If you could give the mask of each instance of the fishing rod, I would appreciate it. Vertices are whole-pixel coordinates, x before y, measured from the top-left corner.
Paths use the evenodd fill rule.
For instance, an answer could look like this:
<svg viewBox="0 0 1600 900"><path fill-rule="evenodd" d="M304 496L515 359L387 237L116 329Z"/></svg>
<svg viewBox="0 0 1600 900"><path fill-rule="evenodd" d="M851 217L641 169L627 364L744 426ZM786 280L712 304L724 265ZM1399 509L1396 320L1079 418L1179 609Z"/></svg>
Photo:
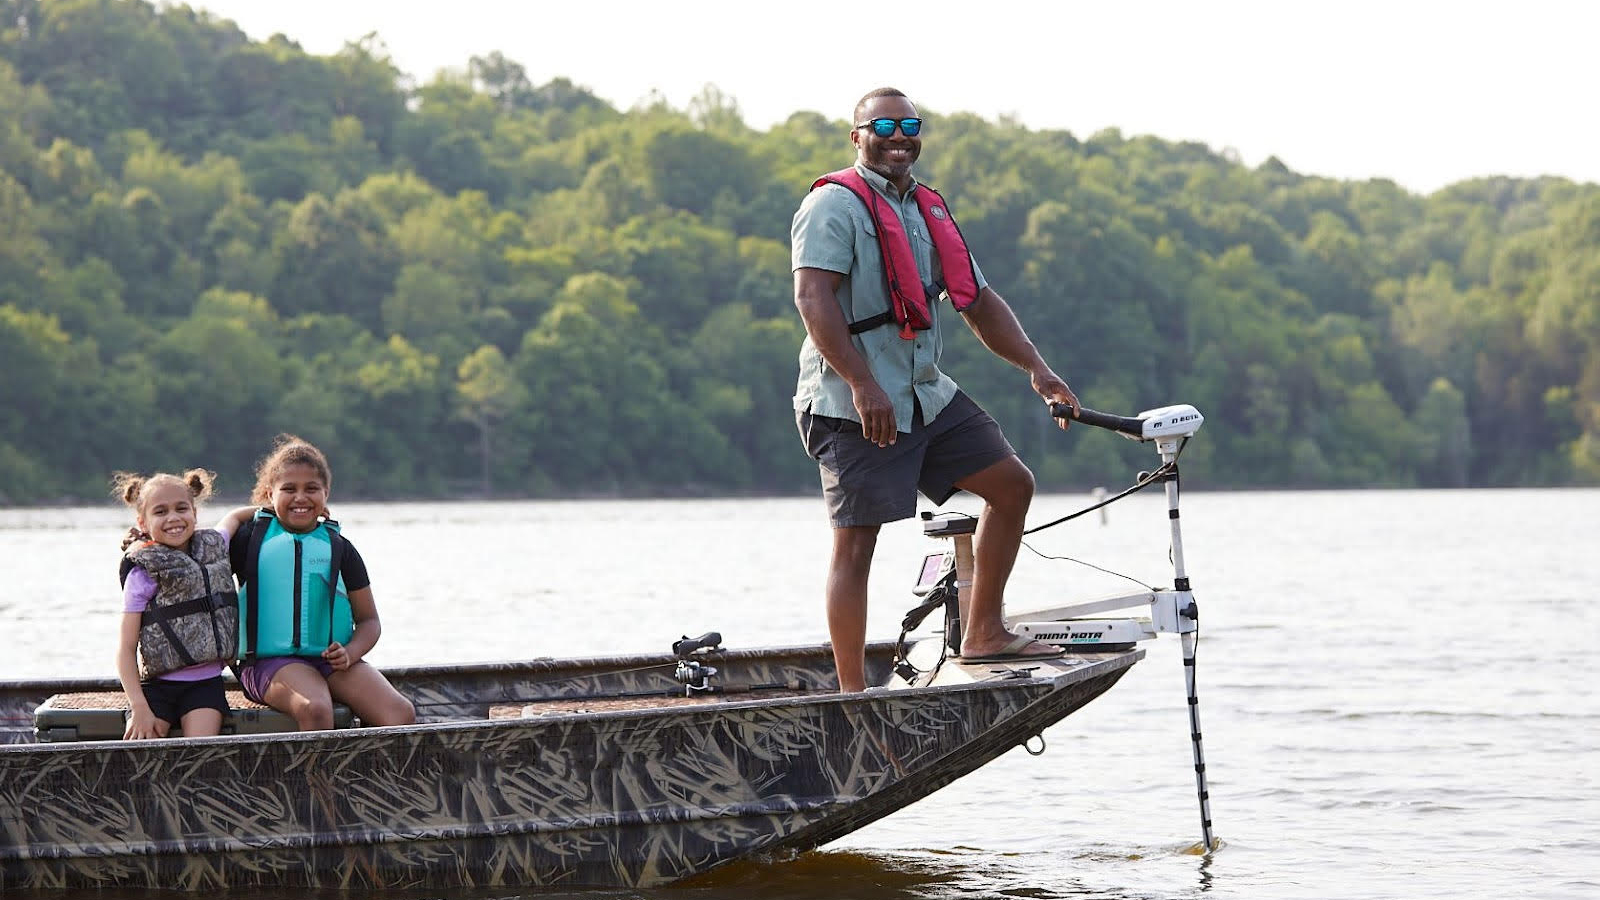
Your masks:
<svg viewBox="0 0 1600 900"><path fill-rule="evenodd" d="M756 683L735 682L729 683L708 683L703 680L699 684L669 688L617 691L598 691L570 694L547 694L505 695L480 699L476 703L487 702L489 706L528 704L685 697L710 694L723 695L777 691L804 691L811 688L806 681L798 679ZM463 705L463 701L457 699L413 700L416 708L455 708Z"/></svg>
<svg viewBox="0 0 1600 900"><path fill-rule="evenodd" d="M723 650L720 632L708 632L696 637L684 636L672 644L671 649L677 661L631 669L624 672L661 670L671 666L674 670L673 677L680 687L630 690L596 691L580 694L505 696L490 699L490 705L553 703L579 701L620 700L738 694L771 691L801 691L809 689L806 681L797 679L767 682L726 682L718 680L719 670L705 662L709 655ZM413 701L417 707L453 707L461 705L457 700Z"/></svg>

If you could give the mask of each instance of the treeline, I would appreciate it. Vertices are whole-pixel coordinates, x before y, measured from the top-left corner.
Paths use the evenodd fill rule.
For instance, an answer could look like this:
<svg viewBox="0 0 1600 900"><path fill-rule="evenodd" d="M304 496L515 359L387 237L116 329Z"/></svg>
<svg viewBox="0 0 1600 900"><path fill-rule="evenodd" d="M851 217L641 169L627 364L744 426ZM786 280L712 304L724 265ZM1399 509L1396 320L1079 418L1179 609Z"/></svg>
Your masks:
<svg viewBox="0 0 1600 900"><path fill-rule="evenodd" d="M243 493L273 433L292 430L330 452L341 497L814 491L816 471L799 446L789 408L802 329L792 305L787 227L810 180L851 161L843 97L837 119L806 111L763 133L746 126L735 103L712 86L682 111L659 101L622 112L565 79L534 86L521 66L497 53L417 84L370 39L318 57L282 37L254 43L231 23L190 9L119 0L0 0L0 503L100 497L111 471L213 467L225 492ZM1086 405L1120 414L1180 401L1199 406L1209 423L1184 457L1192 486L1530 485L1600 482L1600 187L1554 178L1469 180L1423 198L1386 181L1345 182L1298 174L1273 160L1253 169L1201 145L1105 132L1086 138L941 111L922 97L929 122L919 175L948 194L985 271ZM1059 435L1020 375L959 336L945 358L956 379L995 414L1047 489L1106 484L1150 462L1146 448L1085 430Z"/></svg>

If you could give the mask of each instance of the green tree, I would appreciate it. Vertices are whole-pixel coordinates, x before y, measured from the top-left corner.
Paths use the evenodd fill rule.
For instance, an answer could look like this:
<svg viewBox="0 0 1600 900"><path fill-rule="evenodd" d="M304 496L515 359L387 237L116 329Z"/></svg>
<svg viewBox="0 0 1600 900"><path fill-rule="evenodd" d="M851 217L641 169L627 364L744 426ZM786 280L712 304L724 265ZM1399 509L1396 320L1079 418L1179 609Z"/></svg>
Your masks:
<svg viewBox="0 0 1600 900"><path fill-rule="evenodd" d="M342 191L333 202L315 193L295 206L283 229L276 234L272 248L278 276L270 294L276 308L288 314L315 311L344 313L376 332L381 329L381 299L391 293L399 264L380 210L355 191Z"/></svg>
<svg viewBox="0 0 1600 900"><path fill-rule="evenodd" d="M1428 486L1463 487L1468 486L1473 449L1465 396L1445 379L1439 378L1434 381L1418 405L1414 418L1416 427L1430 447L1421 481Z"/></svg>
<svg viewBox="0 0 1600 900"><path fill-rule="evenodd" d="M40 289L42 271L47 264L48 248L38 234L31 201L25 189L5 173L0 170L0 303L26 304Z"/></svg>
<svg viewBox="0 0 1600 900"><path fill-rule="evenodd" d="M491 474L493 457L491 434L493 424L525 404L528 398L527 390L516 378L512 367L500 350L493 346L482 346L465 358L458 367L456 389L457 413L468 421L478 430L482 495L487 497L493 494Z"/></svg>

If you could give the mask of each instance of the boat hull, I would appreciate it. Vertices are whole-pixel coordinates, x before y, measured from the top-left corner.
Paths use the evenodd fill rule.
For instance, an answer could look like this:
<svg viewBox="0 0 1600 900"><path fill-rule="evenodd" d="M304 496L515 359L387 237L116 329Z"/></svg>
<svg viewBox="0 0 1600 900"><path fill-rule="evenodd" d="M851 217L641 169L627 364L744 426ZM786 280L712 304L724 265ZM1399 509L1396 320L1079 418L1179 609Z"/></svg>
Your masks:
<svg viewBox="0 0 1600 900"><path fill-rule="evenodd" d="M396 670L391 677L417 701L425 722L407 727L137 742L0 745L0 890L103 887L203 889L258 886L362 889L467 886L647 887L672 882L756 853L809 849L826 843L923 797L1016 746L1109 689L1143 653L1133 651L1086 657L1004 678L1005 667L974 683L847 694L753 689L696 705L608 709L603 697L660 692L670 659L643 657ZM819 685L831 677L825 647L735 652L717 659L725 674L745 685ZM489 718L508 699L527 703L517 718ZM886 647L875 647L871 667L886 676ZM542 713L541 702L574 697L577 701Z"/></svg>

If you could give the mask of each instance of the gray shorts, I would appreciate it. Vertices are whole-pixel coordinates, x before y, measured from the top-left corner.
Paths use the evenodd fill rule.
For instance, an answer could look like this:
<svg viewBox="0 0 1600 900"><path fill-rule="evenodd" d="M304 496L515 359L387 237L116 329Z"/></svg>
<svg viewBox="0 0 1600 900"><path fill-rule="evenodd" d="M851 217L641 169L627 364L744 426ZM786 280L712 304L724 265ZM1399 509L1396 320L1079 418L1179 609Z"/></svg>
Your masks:
<svg viewBox="0 0 1600 900"><path fill-rule="evenodd" d="M958 491L955 483L1015 454L996 421L959 390L932 422L924 426L920 410L916 410L911 434L901 433L894 444L883 448L863 438L860 422L797 411L797 425L808 453L818 461L824 497L833 527L873 526L911 517L916 514L916 495L919 491L935 504L942 504Z"/></svg>

